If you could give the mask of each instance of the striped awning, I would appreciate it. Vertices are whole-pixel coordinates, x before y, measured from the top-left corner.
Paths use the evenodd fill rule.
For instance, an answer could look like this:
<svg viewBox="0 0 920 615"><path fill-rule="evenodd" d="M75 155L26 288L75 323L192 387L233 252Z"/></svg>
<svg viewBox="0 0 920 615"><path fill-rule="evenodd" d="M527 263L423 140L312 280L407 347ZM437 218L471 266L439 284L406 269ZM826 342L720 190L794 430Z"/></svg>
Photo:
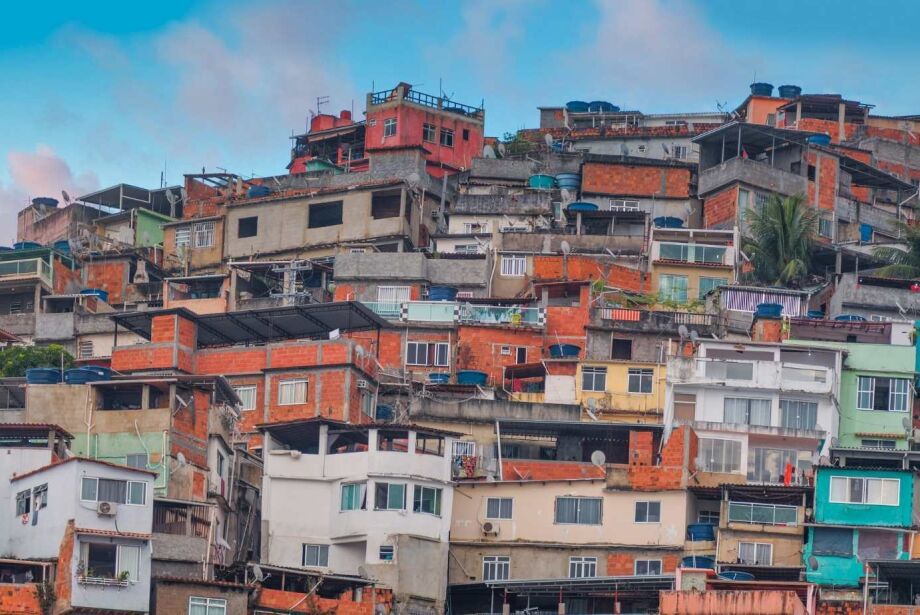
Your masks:
<svg viewBox="0 0 920 615"><path fill-rule="evenodd" d="M807 312L807 295L798 291L787 291L765 288L761 289L730 287L722 287L721 292L721 305L722 309L754 313L759 304L770 303L783 305L783 315L792 317L805 316Z"/></svg>

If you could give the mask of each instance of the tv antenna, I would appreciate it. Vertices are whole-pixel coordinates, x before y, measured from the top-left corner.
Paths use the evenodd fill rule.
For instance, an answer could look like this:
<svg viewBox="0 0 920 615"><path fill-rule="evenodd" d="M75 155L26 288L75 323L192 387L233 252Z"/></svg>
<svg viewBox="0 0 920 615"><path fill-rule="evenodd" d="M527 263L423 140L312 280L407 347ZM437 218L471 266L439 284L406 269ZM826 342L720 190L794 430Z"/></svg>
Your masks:
<svg viewBox="0 0 920 615"><path fill-rule="evenodd" d="M318 96L316 99L316 110L317 114L321 114L320 108L322 104L328 104L330 100L330 96Z"/></svg>

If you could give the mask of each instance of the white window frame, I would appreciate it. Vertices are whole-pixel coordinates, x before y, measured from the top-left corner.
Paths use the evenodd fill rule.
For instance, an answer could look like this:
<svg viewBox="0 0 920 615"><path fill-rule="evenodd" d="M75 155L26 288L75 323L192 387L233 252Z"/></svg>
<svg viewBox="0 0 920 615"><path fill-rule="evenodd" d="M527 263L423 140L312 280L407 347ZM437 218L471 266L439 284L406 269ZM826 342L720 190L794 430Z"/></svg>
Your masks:
<svg viewBox="0 0 920 615"><path fill-rule="evenodd" d="M103 480L114 480L126 483L125 494L125 502L113 502L116 504L130 506L145 506L147 501L147 483L143 481L134 481L122 479L114 479L103 477ZM98 483L100 477L83 476L78 487L81 501L94 502L105 501L98 499L98 492L99 488ZM91 500L83 497L83 483L86 481L95 481L94 496ZM130 501L131 499L132 485L141 485L143 490L143 497L140 503Z"/></svg>
<svg viewBox="0 0 920 615"><path fill-rule="evenodd" d="M606 392L607 377L608 373L606 367L592 366L583 366L582 368L581 381L582 391L595 392ZM585 374L591 374L591 388L585 387ZM602 388L597 388L598 384L598 378L601 378Z"/></svg>
<svg viewBox="0 0 920 615"><path fill-rule="evenodd" d="M397 135L397 118L385 118L383 124L383 137L385 138Z"/></svg>
<svg viewBox="0 0 920 615"><path fill-rule="evenodd" d="M367 482L346 482L341 484L340 489L340 512L347 512L360 510L364 510L366 507L365 503L366 499ZM346 490L351 490L352 488L356 489L358 497L354 507L345 507L346 501L345 496ZM349 505L353 501L349 498ZM362 488L364 492L362 497Z"/></svg>
<svg viewBox="0 0 920 615"><path fill-rule="evenodd" d="M425 514L440 517L442 512L442 506L443 490L440 488L415 484L413 490L413 512L417 514ZM427 511L421 509L425 498L426 491L431 492L434 509L433 511ZM416 510L416 504L418 504L418 510Z"/></svg>
<svg viewBox="0 0 920 615"><path fill-rule="evenodd" d="M489 520L509 520L513 519L513 498L509 497L486 497L485 518ZM497 515L490 515L489 511L493 502L496 502L497 510Z"/></svg>
<svg viewBox="0 0 920 615"><path fill-rule="evenodd" d="M437 126L433 124L427 123L423 123L423 141L430 143L436 143L438 134ZM430 139L429 136L429 131L430 133Z"/></svg>
<svg viewBox="0 0 920 615"><path fill-rule="evenodd" d="M510 571L511 560L510 556L503 556L487 555L482 558L483 565L482 572L482 581L495 581L508 580L511 578Z"/></svg>
<svg viewBox="0 0 920 615"><path fill-rule="evenodd" d="M892 506L896 507L900 505L900 485L901 479L869 477L832 476L828 485L828 501L832 503L869 505L878 506ZM869 501L869 482L881 482L879 493L884 497L886 483L895 485L893 492L896 496L894 502L887 502L881 501L873 502ZM848 498L852 492L850 482L855 480L862 481L861 497L861 501L853 501ZM845 489L846 499L834 498L834 485L835 481L846 481Z"/></svg>
<svg viewBox="0 0 920 615"><path fill-rule="evenodd" d="M328 568L329 549L329 545L325 544L311 543L302 543L302 566L306 568ZM316 548L316 563L308 564L307 561L308 548Z"/></svg>
<svg viewBox="0 0 920 615"><path fill-rule="evenodd" d="M685 160L689 157L690 150L689 146L680 144L673 144L671 148L672 154L672 158L680 160Z"/></svg>
<svg viewBox="0 0 920 615"><path fill-rule="evenodd" d="M880 376L857 376L857 395L856 406L858 410L884 412L909 412L911 404L911 387L909 379ZM880 379L889 380L888 406L886 410L875 410L874 405L876 382ZM871 407L864 407L862 400L863 395L871 395ZM893 407L896 399L903 400L903 405L900 409ZM868 388L864 388L864 384L869 384Z"/></svg>
<svg viewBox="0 0 920 615"><path fill-rule="evenodd" d="M454 440L452 444L452 457L472 456L476 456L477 443L474 441Z"/></svg>
<svg viewBox="0 0 920 615"><path fill-rule="evenodd" d="M739 541L737 549L737 559L745 565L753 565L772 566L773 558L773 544L765 542L745 541ZM754 552L754 562L750 562L742 560L742 546L749 545L753 546ZM769 554L767 563L759 562L759 553L761 549L766 549Z"/></svg>
<svg viewBox="0 0 920 615"><path fill-rule="evenodd" d="M450 367L450 348L448 342L431 342L425 341L407 340L406 344L405 363L408 366L429 367L427 366L440 367ZM421 347L424 347L422 354L424 362L419 362L419 355ZM414 357L410 362L410 347L414 349ZM432 346L434 346L434 353L430 363L429 358Z"/></svg>
<svg viewBox="0 0 920 615"><path fill-rule="evenodd" d="M455 139L455 132L453 129L445 128L442 126L439 131L439 145L445 147L453 148Z"/></svg>
<svg viewBox="0 0 920 615"><path fill-rule="evenodd" d="M227 600L220 598L190 596L188 606L188 615L197 615L197 612L201 612L204 615L227 615ZM193 613L193 607L204 608L203 612L199 611Z"/></svg>
<svg viewBox="0 0 920 615"><path fill-rule="evenodd" d="M282 406L298 405L307 403L308 391L308 379L304 378L279 379L277 405ZM293 387L290 400L285 400L285 395L282 393L291 387ZM298 393L302 391L302 398Z"/></svg>
<svg viewBox="0 0 920 615"><path fill-rule="evenodd" d="M257 399L257 385L242 385L240 386L234 387L234 390L241 401L241 411L250 411L256 409ZM245 393L247 398L251 393L251 406L247 405L247 401L240 393Z"/></svg>
<svg viewBox="0 0 920 615"><path fill-rule="evenodd" d="M193 226L193 235L194 241L193 246L196 248L204 248L213 247L215 238L215 225L214 221L197 222Z"/></svg>
<svg viewBox="0 0 920 615"><path fill-rule="evenodd" d="M634 562L634 576L660 576L662 573L662 559L636 559ZM653 565L657 565L658 573L653 573L651 569ZM645 570L641 574L639 570L640 564L644 566Z"/></svg>
<svg viewBox="0 0 920 615"><path fill-rule="evenodd" d="M554 517L554 524L561 525L595 525L599 526L603 524L603 498L584 496L558 496L555 498ZM598 510L598 518L596 523L581 521L582 503L587 501L598 501L600 504ZM559 521L559 504L561 500L576 500L575 521Z"/></svg>
<svg viewBox="0 0 920 615"><path fill-rule="evenodd" d="M702 471L718 473L746 473L748 469L741 466L742 461L741 456L742 447L740 441L726 438L712 438L704 437L699 439L698 456L697 464ZM709 460L703 458L703 448L705 442L722 442L722 450L721 459L717 461L713 460L713 464L710 468ZM731 453L737 452L737 459L734 459ZM733 465L736 466L735 469L725 469ZM716 467L721 469L712 469Z"/></svg>
<svg viewBox="0 0 920 615"><path fill-rule="evenodd" d="M570 556L569 561L569 578L593 578L597 576L597 557L574 556Z"/></svg>
<svg viewBox="0 0 920 615"><path fill-rule="evenodd" d="M634 507L634 523L641 524L661 524L661 513L662 511L661 502L656 500L643 500L641 501L636 501ZM652 520L650 512L653 505L657 505L658 511L657 520ZM644 505L644 520L639 518L640 505Z"/></svg>
<svg viewBox="0 0 920 615"><path fill-rule="evenodd" d="M501 256L501 262L500 275L503 277L523 277L526 275L527 265L526 257L522 255L512 254L505 254Z"/></svg>
<svg viewBox="0 0 920 615"><path fill-rule="evenodd" d="M671 301L677 303L685 303L689 301L689 277L685 275L671 274L660 274L658 278L658 294L663 301ZM667 292L663 288L663 283L666 279L668 283ZM681 288L675 285L675 282L681 282Z"/></svg>
<svg viewBox="0 0 920 615"><path fill-rule="evenodd" d="M633 394L639 394L646 395L653 394L655 381L655 370L650 368L628 368L627 379L628 393ZM649 391L641 391L643 382L647 380L649 384ZM639 390L633 390L634 379L639 385Z"/></svg>
<svg viewBox="0 0 920 615"><path fill-rule="evenodd" d="M464 234L484 234L489 232L489 222L464 222Z"/></svg>
<svg viewBox="0 0 920 615"><path fill-rule="evenodd" d="M79 544L79 560L84 570L89 570L89 550L92 545L97 545L101 547L116 546L115 570L115 574L113 578L118 579L121 573L125 571L129 572L127 580L133 583L137 583L139 579L141 551L141 547L136 545L118 544L113 545L108 542L101 542L85 541L81 540ZM134 565L130 568L123 568L124 553L129 549L134 550L135 556L133 561Z"/></svg>
<svg viewBox="0 0 920 615"><path fill-rule="evenodd" d="M149 462L149 457L147 453L136 453L132 454L126 454L125 466L140 469L147 469ZM143 465L136 465L136 463L143 457ZM135 461L135 465L130 464L132 457L137 458L133 461Z"/></svg>
<svg viewBox="0 0 920 615"><path fill-rule="evenodd" d="M94 345L93 340L82 340L78 342L77 357L80 359L88 359L94 357Z"/></svg>
<svg viewBox="0 0 920 615"><path fill-rule="evenodd" d="M455 244L453 252L456 254L480 254L480 248L479 244ZM469 297L473 296L470 293ZM459 299L459 292L457 296Z"/></svg>
<svg viewBox="0 0 920 615"><path fill-rule="evenodd" d="M175 228L175 245L177 248L182 247L187 247L191 245L191 241L192 225L185 226L180 226Z"/></svg>

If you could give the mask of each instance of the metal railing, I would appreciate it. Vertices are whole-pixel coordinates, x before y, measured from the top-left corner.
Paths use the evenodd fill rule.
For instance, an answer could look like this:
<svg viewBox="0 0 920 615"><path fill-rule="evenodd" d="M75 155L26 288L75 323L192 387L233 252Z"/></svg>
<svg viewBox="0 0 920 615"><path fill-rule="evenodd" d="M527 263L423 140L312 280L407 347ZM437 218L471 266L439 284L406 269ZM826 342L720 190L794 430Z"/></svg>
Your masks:
<svg viewBox="0 0 920 615"><path fill-rule="evenodd" d="M771 525L795 526L798 522L797 508L793 506L737 502L729 502L728 520L736 522Z"/></svg>
<svg viewBox="0 0 920 615"><path fill-rule="evenodd" d="M387 319L423 322L511 325L542 327L545 323L545 313L543 308L533 307L477 305L466 303L443 301L410 301L401 303L395 302L361 302L366 306L380 316Z"/></svg>
<svg viewBox="0 0 920 615"><path fill-rule="evenodd" d="M414 103L433 108L446 110L452 112L473 116L479 115L482 111L482 107L476 107L452 101L448 99L417 91L413 89L409 89L405 91L402 99ZM396 88L387 90L371 93L371 105L377 105L399 99L400 88Z"/></svg>
<svg viewBox="0 0 920 615"><path fill-rule="evenodd" d="M53 270L51 266L42 259L38 258L28 259L6 261L0 262L0 278L24 278L37 277L51 285L53 280Z"/></svg>
<svg viewBox="0 0 920 615"><path fill-rule="evenodd" d="M479 324L504 324L538 326L544 326L544 317L542 308L538 308L473 305L474 304L461 304L459 318L461 322L469 322Z"/></svg>
<svg viewBox="0 0 920 615"><path fill-rule="evenodd" d="M361 302L378 315L384 318L393 319L399 319L401 311L401 303L397 302Z"/></svg>
<svg viewBox="0 0 920 615"><path fill-rule="evenodd" d="M710 314L687 312L655 311L630 308L597 308L597 314L601 319L619 322L637 322L648 323L663 326L678 326L682 324L689 326L714 326L717 322L717 316Z"/></svg>

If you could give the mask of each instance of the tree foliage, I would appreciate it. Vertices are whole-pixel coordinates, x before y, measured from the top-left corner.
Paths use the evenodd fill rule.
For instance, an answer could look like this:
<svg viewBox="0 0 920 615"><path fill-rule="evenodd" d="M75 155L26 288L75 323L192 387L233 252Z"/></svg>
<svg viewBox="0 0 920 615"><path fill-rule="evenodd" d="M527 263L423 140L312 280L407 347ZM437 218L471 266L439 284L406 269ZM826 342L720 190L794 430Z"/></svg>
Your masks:
<svg viewBox="0 0 920 615"><path fill-rule="evenodd" d="M29 346L21 345L11 346L0 350L0 373L4 377L24 377L27 369L35 367L49 367L60 368L62 364L62 354L64 370L73 366L73 357L64 347L58 344L52 344L47 346Z"/></svg>
<svg viewBox="0 0 920 615"><path fill-rule="evenodd" d="M920 277L920 227L901 223L898 228L901 242L906 245L906 249L889 246L881 246L874 249L873 255L887 264L874 272L879 276L909 279Z"/></svg>
<svg viewBox="0 0 920 615"><path fill-rule="evenodd" d="M754 277L763 283L788 286L797 286L809 274L818 221L817 212L806 204L805 196L782 197L773 193L761 209L749 209L746 214L749 235L744 242L744 248L752 260Z"/></svg>

